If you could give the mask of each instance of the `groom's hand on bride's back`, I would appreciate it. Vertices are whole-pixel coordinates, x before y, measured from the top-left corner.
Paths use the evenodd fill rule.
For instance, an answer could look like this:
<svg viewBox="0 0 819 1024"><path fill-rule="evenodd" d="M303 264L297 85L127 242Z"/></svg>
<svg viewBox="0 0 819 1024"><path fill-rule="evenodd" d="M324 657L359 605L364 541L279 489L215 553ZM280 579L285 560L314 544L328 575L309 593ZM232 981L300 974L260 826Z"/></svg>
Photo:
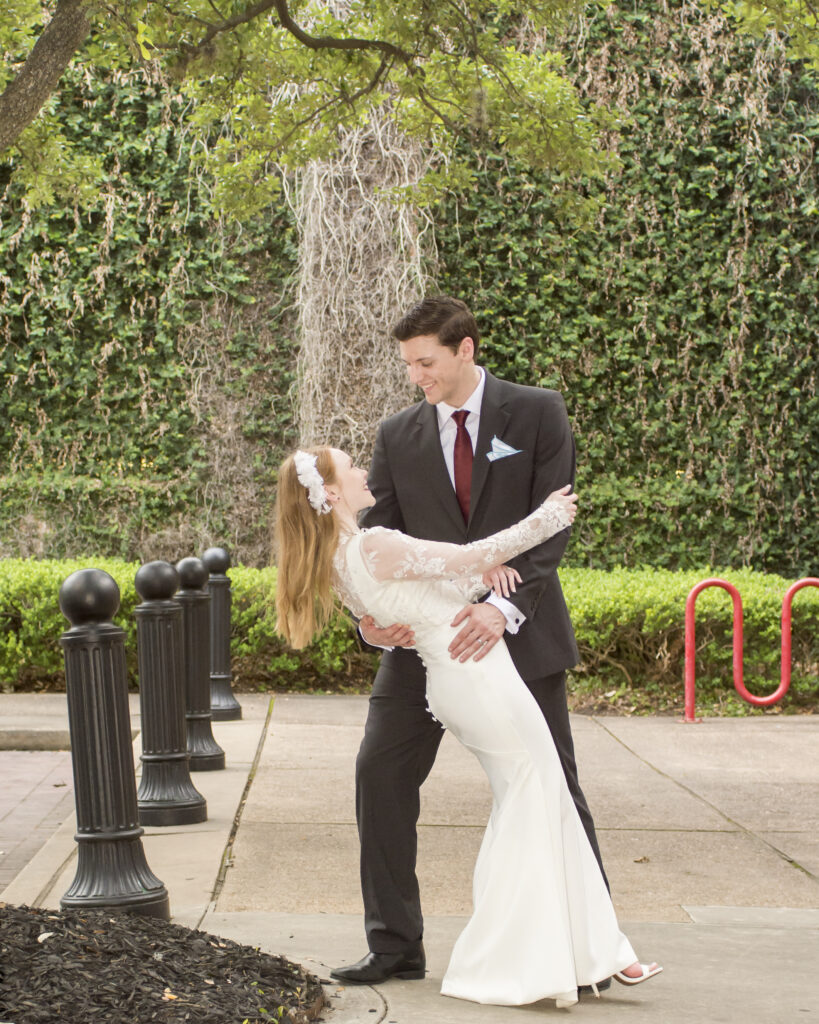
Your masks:
<svg viewBox="0 0 819 1024"><path fill-rule="evenodd" d="M495 645L505 631L506 621L503 613L496 606L486 603L466 605L449 625L453 627L462 627L450 644L448 649L452 659L464 662L472 658L476 661L482 660Z"/></svg>
<svg viewBox="0 0 819 1024"><path fill-rule="evenodd" d="M374 647L414 647L414 631L406 624L395 623L387 627L378 627L372 615L366 615L359 621L359 630L364 641Z"/></svg>

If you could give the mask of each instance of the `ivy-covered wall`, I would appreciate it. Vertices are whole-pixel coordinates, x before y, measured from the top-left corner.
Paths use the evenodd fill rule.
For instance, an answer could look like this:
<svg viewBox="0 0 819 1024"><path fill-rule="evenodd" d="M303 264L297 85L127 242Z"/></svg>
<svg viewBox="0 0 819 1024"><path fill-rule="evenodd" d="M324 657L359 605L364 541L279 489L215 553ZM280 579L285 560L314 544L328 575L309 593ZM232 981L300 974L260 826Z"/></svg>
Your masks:
<svg viewBox="0 0 819 1024"><path fill-rule="evenodd" d="M289 281L296 263L291 219L275 209L262 220L229 230L206 213L207 182L195 174L181 106L143 72L96 79L71 71L62 85L65 131L91 151L104 154L108 181L91 209L26 208L7 185L8 167L0 171L0 298L0 555L62 556L100 554L132 558L173 557L220 537L252 562L266 559L271 464L290 439L292 418L289 396L293 359Z"/></svg>
<svg viewBox="0 0 819 1024"><path fill-rule="evenodd" d="M617 4L595 15L573 57L572 70L591 100L622 104L630 112L618 139L623 171L604 186L588 184L587 194L601 200L601 213L587 229L573 230L560 222L549 177L532 177L489 153L480 158L476 193L444 205L437 219L441 290L469 296L486 332L485 361L504 376L557 388L564 393L576 431L583 508L569 551L570 563L603 568L619 564L674 567L751 565L793 576L819 571L819 160L819 91L798 64L788 64L779 48L738 39L720 18L688 4L643 1L638 5Z"/></svg>
<svg viewBox="0 0 819 1024"><path fill-rule="evenodd" d="M566 45L572 71L591 103L601 100L629 111L616 139L623 171L605 183L583 186L602 203L595 221L583 229L561 219L549 176L529 176L496 154L476 152L477 188L435 210L440 288L470 301L485 331L484 362L502 376L561 389L576 429L583 510L568 556L574 565L751 566L793 577L819 570L817 339L819 324L819 90L774 44L760 46L733 36L719 17L688 4L648 1L598 12ZM98 80L73 74L63 85L66 130L106 157L110 179L93 210L25 209L7 188L0 211L0 555L178 557L219 540L250 565L265 562L274 468L292 440L294 229L283 209L236 229L212 221L205 212L208 183L190 168L190 141L172 97L141 73Z"/></svg>

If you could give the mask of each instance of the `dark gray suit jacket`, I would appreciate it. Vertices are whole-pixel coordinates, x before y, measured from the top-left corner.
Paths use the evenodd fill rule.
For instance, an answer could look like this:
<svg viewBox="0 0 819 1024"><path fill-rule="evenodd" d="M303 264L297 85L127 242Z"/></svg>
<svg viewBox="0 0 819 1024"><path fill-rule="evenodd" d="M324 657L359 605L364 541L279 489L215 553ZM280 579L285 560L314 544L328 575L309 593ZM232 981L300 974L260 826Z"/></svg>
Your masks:
<svg viewBox="0 0 819 1024"><path fill-rule="evenodd" d="M368 481L377 503L362 516L363 527L383 525L419 538L460 543L483 538L523 519L551 492L575 479L575 449L564 401L558 392L504 382L487 373L473 470L469 524L464 523L443 456L435 407L423 401L387 419L379 428ZM575 665L579 659L573 631L556 571L572 531L568 529L510 562L524 579L510 599L528 618L516 635L505 634L507 645L520 675L527 681L556 673ZM493 461L486 459L494 436L521 452Z"/></svg>

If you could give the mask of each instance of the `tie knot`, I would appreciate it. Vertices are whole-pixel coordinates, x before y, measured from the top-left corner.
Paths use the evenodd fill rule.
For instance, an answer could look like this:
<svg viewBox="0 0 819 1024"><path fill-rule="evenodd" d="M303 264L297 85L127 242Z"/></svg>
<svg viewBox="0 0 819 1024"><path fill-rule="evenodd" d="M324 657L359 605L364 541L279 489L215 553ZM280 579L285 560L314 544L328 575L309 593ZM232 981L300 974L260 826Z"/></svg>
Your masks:
<svg viewBox="0 0 819 1024"><path fill-rule="evenodd" d="M452 414L452 418L455 422L457 427L460 428L465 425L465 421L468 415L468 410L462 409L457 411Z"/></svg>

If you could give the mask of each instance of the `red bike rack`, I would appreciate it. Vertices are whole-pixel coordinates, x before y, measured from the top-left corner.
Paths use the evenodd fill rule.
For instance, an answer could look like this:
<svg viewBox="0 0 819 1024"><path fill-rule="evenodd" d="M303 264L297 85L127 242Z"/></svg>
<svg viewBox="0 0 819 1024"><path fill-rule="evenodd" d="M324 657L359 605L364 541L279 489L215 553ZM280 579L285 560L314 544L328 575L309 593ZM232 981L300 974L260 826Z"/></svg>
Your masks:
<svg viewBox="0 0 819 1024"><path fill-rule="evenodd" d="M775 704L786 694L791 682L791 608L794 595L802 588L810 586L819 587L819 578L808 577L797 581L788 588L783 598L781 618L781 681L775 692L766 697L755 696L748 691L743 682L743 613L741 597L737 588L727 581L717 578L703 580L694 586L687 597L685 611L685 722L696 722L695 711L695 611L696 599L705 588L716 586L725 589L731 596L733 604L733 675L735 689L744 700L753 705L765 707Z"/></svg>

